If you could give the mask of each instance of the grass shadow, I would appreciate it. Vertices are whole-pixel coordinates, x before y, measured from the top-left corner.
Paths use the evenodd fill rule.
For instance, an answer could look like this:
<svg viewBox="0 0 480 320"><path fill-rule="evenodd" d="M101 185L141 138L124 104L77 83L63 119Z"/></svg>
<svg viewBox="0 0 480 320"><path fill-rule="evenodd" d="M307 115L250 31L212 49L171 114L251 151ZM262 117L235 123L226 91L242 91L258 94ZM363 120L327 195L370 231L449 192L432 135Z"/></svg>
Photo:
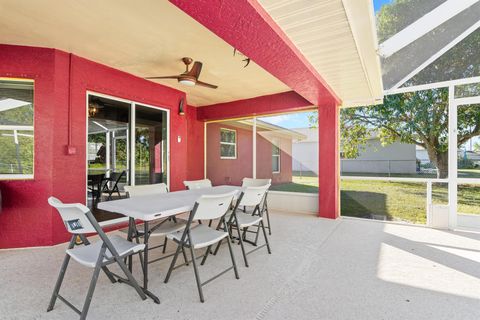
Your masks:
<svg viewBox="0 0 480 320"><path fill-rule="evenodd" d="M358 191L353 191L341 190L341 215L346 216L383 220L393 220L393 217L388 212L386 204L386 195L381 193Z"/></svg>

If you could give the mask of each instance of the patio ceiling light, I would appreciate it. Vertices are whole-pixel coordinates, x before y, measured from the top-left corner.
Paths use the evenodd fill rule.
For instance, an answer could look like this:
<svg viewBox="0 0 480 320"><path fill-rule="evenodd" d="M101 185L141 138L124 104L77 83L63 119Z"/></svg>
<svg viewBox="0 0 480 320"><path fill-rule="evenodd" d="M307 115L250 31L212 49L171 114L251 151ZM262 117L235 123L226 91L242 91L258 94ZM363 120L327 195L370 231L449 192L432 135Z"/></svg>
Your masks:
<svg viewBox="0 0 480 320"><path fill-rule="evenodd" d="M93 117L98 113L99 109L101 109L104 107L98 101L94 100L89 103L88 110L88 115L89 117Z"/></svg>
<svg viewBox="0 0 480 320"><path fill-rule="evenodd" d="M189 86L195 86L196 83L195 80L189 79L190 78L186 78L182 79L179 79L178 82L184 85Z"/></svg>

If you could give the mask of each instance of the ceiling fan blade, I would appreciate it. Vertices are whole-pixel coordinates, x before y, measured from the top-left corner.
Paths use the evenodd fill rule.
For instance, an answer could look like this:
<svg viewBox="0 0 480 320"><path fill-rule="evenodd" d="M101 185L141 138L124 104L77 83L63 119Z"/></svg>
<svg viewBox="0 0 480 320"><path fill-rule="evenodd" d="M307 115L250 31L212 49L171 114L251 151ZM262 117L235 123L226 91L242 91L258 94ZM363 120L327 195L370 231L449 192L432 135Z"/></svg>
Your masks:
<svg viewBox="0 0 480 320"><path fill-rule="evenodd" d="M179 78L178 74L177 76L168 76L152 77L146 77L143 79L177 79Z"/></svg>
<svg viewBox="0 0 480 320"><path fill-rule="evenodd" d="M210 84L200 81L197 80L196 83L196 85L202 86L214 89L218 88L218 86Z"/></svg>
<svg viewBox="0 0 480 320"><path fill-rule="evenodd" d="M201 62L197 61L196 61L191 69L187 74L187 75L195 77L197 80L201 72L203 64Z"/></svg>

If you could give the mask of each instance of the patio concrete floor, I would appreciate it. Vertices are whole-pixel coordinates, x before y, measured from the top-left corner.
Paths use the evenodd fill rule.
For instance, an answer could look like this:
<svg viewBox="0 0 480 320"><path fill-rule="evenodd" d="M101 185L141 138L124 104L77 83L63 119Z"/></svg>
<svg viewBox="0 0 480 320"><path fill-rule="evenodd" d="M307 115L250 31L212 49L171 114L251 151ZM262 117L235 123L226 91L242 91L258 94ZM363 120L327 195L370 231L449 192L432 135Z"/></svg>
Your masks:
<svg viewBox="0 0 480 320"><path fill-rule="evenodd" d="M122 284L111 284L105 275L101 273L89 314L89 319L353 319L480 319L480 234L464 232L450 232L412 226L345 218L335 221L316 218L310 215L278 213L272 213L273 233L271 239L273 254L268 256L265 249L249 255L250 269L243 266L239 245L234 248L241 278L237 281L231 271L204 287L206 303L199 303L192 266L175 269L169 284L162 283L170 260L150 265L150 289L160 297L161 305L155 304L149 299L143 302L129 286ZM49 248L0 251L0 319L76 319L77 315L59 300L52 312L45 312L64 254L65 244ZM78 306L82 305L92 270L82 267L72 260L61 293ZM200 270L204 280L230 263L226 244L217 256L211 256Z"/></svg>

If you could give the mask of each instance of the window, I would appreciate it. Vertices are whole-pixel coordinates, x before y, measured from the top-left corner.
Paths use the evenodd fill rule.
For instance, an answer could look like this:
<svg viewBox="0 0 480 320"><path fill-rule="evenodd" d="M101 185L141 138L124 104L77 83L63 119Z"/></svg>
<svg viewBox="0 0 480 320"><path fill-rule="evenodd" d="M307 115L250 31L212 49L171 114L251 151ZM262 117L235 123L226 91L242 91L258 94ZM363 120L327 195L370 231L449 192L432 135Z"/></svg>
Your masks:
<svg viewBox="0 0 480 320"><path fill-rule="evenodd" d="M4 78L0 80L0 179L29 178L33 178L34 152L34 129L33 122L34 116L33 93L33 81L27 80L16 80Z"/></svg>
<svg viewBox="0 0 480 320"><path fill-rule="evenodd" d="M278 141L277 143L273 142L272 145L272 172L275 173L279 173L280 171L280 148L278 145Z"/></svg>
<svg viewBox="0 0 480 320"><path fill-rule="evenodd" d="M237 155L236 148L236 130L221 128L220 131L220 153L221 159L236 159Z"/></svg>

